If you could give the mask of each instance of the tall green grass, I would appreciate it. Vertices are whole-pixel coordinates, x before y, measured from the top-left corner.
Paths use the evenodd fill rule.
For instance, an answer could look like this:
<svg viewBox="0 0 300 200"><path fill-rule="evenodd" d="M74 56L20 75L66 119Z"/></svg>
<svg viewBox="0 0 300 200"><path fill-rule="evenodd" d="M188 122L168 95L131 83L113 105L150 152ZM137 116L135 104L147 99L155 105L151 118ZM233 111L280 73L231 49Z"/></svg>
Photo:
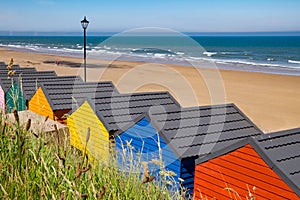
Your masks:
<svg viewBox="0 0 300 200"><path fill-rule="evenodd" d="M0 153L0 199L178 199L182 198L179 192L166 189L162 181L152 181L145 166L145 173L142 177L139 173L135 173L120 170L114 161L105 164L95 161L91 163L86 159L84 155L69 145L67 140L63 140L58 131L51 134L47 134L42 131L34 133L29 130L30 124L30 120L24 125L20 123L17 111L14 111L15 123L11 125L7 125L5 118L1 118ZM133 169L140 166L132 166ZM64 138L69 137L65 134Z"/></svg>

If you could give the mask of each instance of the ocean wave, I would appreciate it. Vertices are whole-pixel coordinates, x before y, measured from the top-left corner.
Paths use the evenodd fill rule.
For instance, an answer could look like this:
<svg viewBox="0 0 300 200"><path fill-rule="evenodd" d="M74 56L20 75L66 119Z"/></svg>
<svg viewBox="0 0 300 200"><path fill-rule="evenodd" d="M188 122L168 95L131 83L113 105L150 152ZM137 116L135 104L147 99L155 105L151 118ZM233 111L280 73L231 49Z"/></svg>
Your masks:
<svg viewBox="0 0 300 200"><path fill-rule="evenodd" d="M215 60L216 62L220 62L220 61L225 63L238 64L248 65L257 66L275 67L280 67L283 65L276 64L272 64L264 63L254 62L242 60Z"/></svg>
<svg viewBox="0 0 300 200"><path fill-rule="evenodd" d="M167 55L168 54L173 55L177 54L171 51L172 50L167 50L155 48L140 48L138 49L131 49L131 52L134 53L143 54L147 54L149 53L154 55L157 54L163 54Z"/></svg>
<svg viewBox="0 0 300 200"><path fill-rule="evenodd" d="M66 48L62 48L64 49L60 49L57 51L61 51L74 52L83 52L83 49L74 49Z"/></svg>
<svg viewBox="0 0 300 200"><path fill-rule="evenodd" d="M166 54L156 53L155 52L154 57L157 57L162 58L166 57Z"/></svg>
<svg viewBox="0 0 300 200"><path fill-rule="evenodd" d="M176 52L177 55L184 55L186 53L182 52Z"/></svg>
<svg viewBox="0 0 300 200"><path fill-rule="evenodd" d="M2 45L4 46L16 48L23 48L23 46L21 45L15 45L10 44L6 45Z"/></svg>
<svg viewBox="0 0 300 200"><path fill-rule="evenodd" d="M209 57L210 57L217 54L217 52L203 52L203 55L205 55Z"/></svg>
<svg viewBox="0 0 300 200"><path fill-rule="evenodd" d="M203 52L203 56L196 55L196 53L190 55L183 51L176 51L152 48L129 48L110 46L96 46L86 50L88 55L95 58L104 59L115 59L117 55L118 59L124 58L128 60L147 61L152 61L157 59L157 62L169 63L173 64L187 62L191 63L196 62L200 65L213 62L224 68L232 66L243 69L248 67L249 69L257 67L265 68L266 72L269 68L280 69L286 68L299 70L300 61L294 60L279 61L274 58L276 57L265 57L261 59L256 59L250 60L250 57L246 58L237 56L230 56L229 54L234 54L241 55L246 52L224 52L220 51L216 52L209 51ZM81 57L83 49L81 48L79 44L74 45L74 48L70 45L61 46L52 44L48 45L40 46L28 44L27 45L13 44L0 44L1 47L7 47L20 51L31 51L51 54L60 55L67 55L77 57ZM221 55L228 54L229 56L223 59L216 54Z"/></svg>
<svg viewBox="0 0 300 200"><path fill-rule="evenodd" d="M190 56L186 59L195 60L196 61L203 60L207 61L208 60L213 60L210 58L198 57Z"/></svg>
<svg viewBox="0 0 300 200"><path fill-rule="evenodd" d="M288 60L288 63L296 64L300 64L300 61L290 60Z"/></svg>
<svg viewBox="0 0 300 200"><path fill-rule="evenodd" d="M264 68L266 69L270 68L277 69L299 69L299 67L291 66L292 65L287 65L276 63L269 63L255 62L244 60L237 60L223 59L213 58L215 59L210 58L198 57L189 57L185 60L192 62L190 63L197 62L211 63L220 64L217 66L221 67L234 66L238 68L243 68L248 66L250 70L253 67L258 67L262 69Z"/></svg>
<svg viewBox="0 0 300 200"><path fill-rule="evenodd" d="M221 55L233 55L246 54L244 52L220 52Z"/></svg>
<svg viewBox="0 0 300 200"><path fill-rule="evenodd" d="M103 48L109 50L112 48L110 47L106 47L108 46L104 45Z"/></svg>
<svg viewBox="0 0 300 200"><path fill-rule="evenodd" d="M264 67L276 69L282 69L299 70L300 68L299 69L298 65L292 65L281 63L272 63L274 64L266 63L256 62L252 62L241 60L217 60L216 58L215 62L219 64L232 64L248 66L260 67ZM294 64L300 64L300 61L295 61L298 62Z"/></svg>

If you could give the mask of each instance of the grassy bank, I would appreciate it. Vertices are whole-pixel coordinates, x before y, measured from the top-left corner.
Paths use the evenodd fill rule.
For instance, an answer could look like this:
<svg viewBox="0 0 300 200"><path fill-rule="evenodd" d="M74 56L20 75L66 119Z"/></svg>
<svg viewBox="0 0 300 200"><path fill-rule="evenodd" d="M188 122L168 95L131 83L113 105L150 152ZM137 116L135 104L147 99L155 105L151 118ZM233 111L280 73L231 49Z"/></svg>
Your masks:
<svg viewBox="0 0 300 200"><path fill-rule="evenodd" d="M18 113L14 111L15 123L8 126L4 118L1 122L0 157L0 199L181 199L179 193L173 190L166 190L167 186L170 189L170 183L166 183L162 180L156 181L148 174L146 164L143 175L129 171L125 171L119 170L115 162L105 164L95 161L91 163L87 160L83 154L70 146L56 130L53 134L48 135L42 131L42 123L40 132L33 132L29 130L30 124L30 118L26 125L19 124ZM136 167L132 165L132 170Z"/></svg>

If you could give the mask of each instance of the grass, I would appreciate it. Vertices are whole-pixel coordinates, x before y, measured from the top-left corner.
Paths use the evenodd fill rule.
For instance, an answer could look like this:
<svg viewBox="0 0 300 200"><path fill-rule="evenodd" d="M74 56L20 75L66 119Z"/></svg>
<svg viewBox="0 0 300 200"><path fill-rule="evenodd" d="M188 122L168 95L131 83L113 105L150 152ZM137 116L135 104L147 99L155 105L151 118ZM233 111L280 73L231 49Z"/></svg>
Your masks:
<svg viewBox="0 0 300 200"><path fill-rule="evenodd" d="M48 135L42 131L38 133L34 133L29 130L31 120L29 118L27 124L22 125L19 121L18 112L14 110L15 122L13 125L7 125L6 121L2 117L1 124L0 147L0 199L102 199L181 199L179 193L174 190L166 190L165 184L160 181L153 181L153 177L150 177L145 166L145 172L143 176L137 173L126 172L119 170L115 161L105 164L95 161L91 163L78 151L70 146L66 140L62 141L57 130L52 135ZM138 166L132 166L133 169Z"/></svg>

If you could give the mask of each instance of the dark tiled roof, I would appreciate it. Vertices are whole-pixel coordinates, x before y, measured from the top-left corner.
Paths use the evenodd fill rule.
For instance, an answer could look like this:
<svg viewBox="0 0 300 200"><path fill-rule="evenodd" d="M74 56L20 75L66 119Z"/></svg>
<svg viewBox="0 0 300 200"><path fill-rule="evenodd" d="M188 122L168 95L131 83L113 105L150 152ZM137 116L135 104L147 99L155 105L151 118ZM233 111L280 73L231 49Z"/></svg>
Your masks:
<svg viewBox="0 0 300 200"><path fill-rule="evenodd" d="M8 79L7 77L5 78L0 78L1 86L5 93L11 86L12 84L12 79Z"/></svg>
<svg viewBox="0 0 300 200"><path fill-rule="evenodd" d="M180 106L176 100L167 92L146 92L142 93L122 94L115 94L112 96L110 96L95 98L95 102L90 103L94 104L94 108L98 116L104 124L108 131L120 131L129 124L135 119L143 113L153 109L166 110L172 110L176 109L178 110Z"/></svg>
<svg viewBox="0 0 300 200"><path fill-rule="evenodd" d="M2 62L0 62L0 68L1 66L0 70L4 69L8 70L6 68L8 65L6 63ZM15 68L19 69L21 67L17 64L13 64L13 67L11 68L15 69Z"/></svg>
<svg viewBox="0 0 300 200"><path fill-rule="evenodd" d="M217 157L231 152L246 145L246 144L250 144L261 157L269 166L273 170L294 190L296 194L300 197L300 128L294 129L282 131L274 133L264 134L259 136L253 137L239 141L206 157L200 158L196 160L196 165L210 160Z"/></svg>
<svg viewBox="0 0 300 200"><path fill-rule="evenodd" d="M53 110L58 110L71 109L76 103L75 107L85 99L89 98L93 99L96 96L111 96L114 92L118 93L118 91L115 87L113 83L109 81L103 82L93 82L95 83L90 82L86 83L82 82L68 83L64 84L58 83L59 84L51 83L42 83L41 85L44 92Z"/></svg>
<svg viewBox="0 0 300 200"><path fill-rule="evenodd" d="M51 84L74 84L78 83L83 82L80 76L53 76L46 77L48 76L44 77L23 77L21 80L17 79L16 81L20 88L22 87L23 94L25 99L28 100L33 96L39 85L40 84L46 83Z"/></svg>
<svg viewBox="0 0 300 200"><path fill-rule="evenodd" d="M29 71L27 72L17 73L13 76L14 78L14 80L23 79L43 78L46 77L55 77L57 76L55 72L56 71ZM12 84L12 80L7 78L7 72L6 75L1 76L1 73L0 76L0 83L5 92L10 88Z"/></svg>
<svg viewBox="0 0 300 200"><path fill-rule="evenodd" d="M254 138L255 143L260 148L255 148L262 153L260 153L264 159L269 165L272 168L281 176L284 180L297 194L300 198L300 128L296 129L288 130L269 134L267 134Z"/></svg>
<svg viewBox="0 0 300 200"><path fill-rule="evenodd" d="M233 104L228 104L224 105L206 106L188 108L184 108L181 110L175 110L168 112L154 112L150 113L151 122L152 120L156 127L167 141L180 158L204 156L211 153L219 150L250 136L260 135L263 132L257 127Z"/></svg>
<svg viewBox="0 0 300 200"><path fill-rule="evenodd" d="M14 66L10 69L13 71L15 70L16 71L15 73L25 72L29 72L32 71L36 72L36 69L33 67L26 67L20 68L20 66L18 65L12 65ZM0 72L1 74L6 73L7 73L8 69L7 68L7 64L4 69L4 67L0 68Z"/></svg>
<svg viewBox="0 0 300 200"><path fill-rule="evenodd" d="M23 68L15 67L15 65L12 69L13 72L14 70L16 75L17 74L29 72L29 73L36 72L36 68ZM7 76L8 71L7 68L1 68L0 71L0 76Z"/></svg>
<svg viewBox="0 0 300 200"><path fill-rule="evenodd" d="M20 70L16 71L13 77L28 77L32 76L30 77L36 76L34 77L43 76L57 76L56 72L54 71L41 71L31 70L19 71ZM5 72L0 72L0 77L1 79L6 78L7 78L8 74L7 76L7 71Z"/></svg>

